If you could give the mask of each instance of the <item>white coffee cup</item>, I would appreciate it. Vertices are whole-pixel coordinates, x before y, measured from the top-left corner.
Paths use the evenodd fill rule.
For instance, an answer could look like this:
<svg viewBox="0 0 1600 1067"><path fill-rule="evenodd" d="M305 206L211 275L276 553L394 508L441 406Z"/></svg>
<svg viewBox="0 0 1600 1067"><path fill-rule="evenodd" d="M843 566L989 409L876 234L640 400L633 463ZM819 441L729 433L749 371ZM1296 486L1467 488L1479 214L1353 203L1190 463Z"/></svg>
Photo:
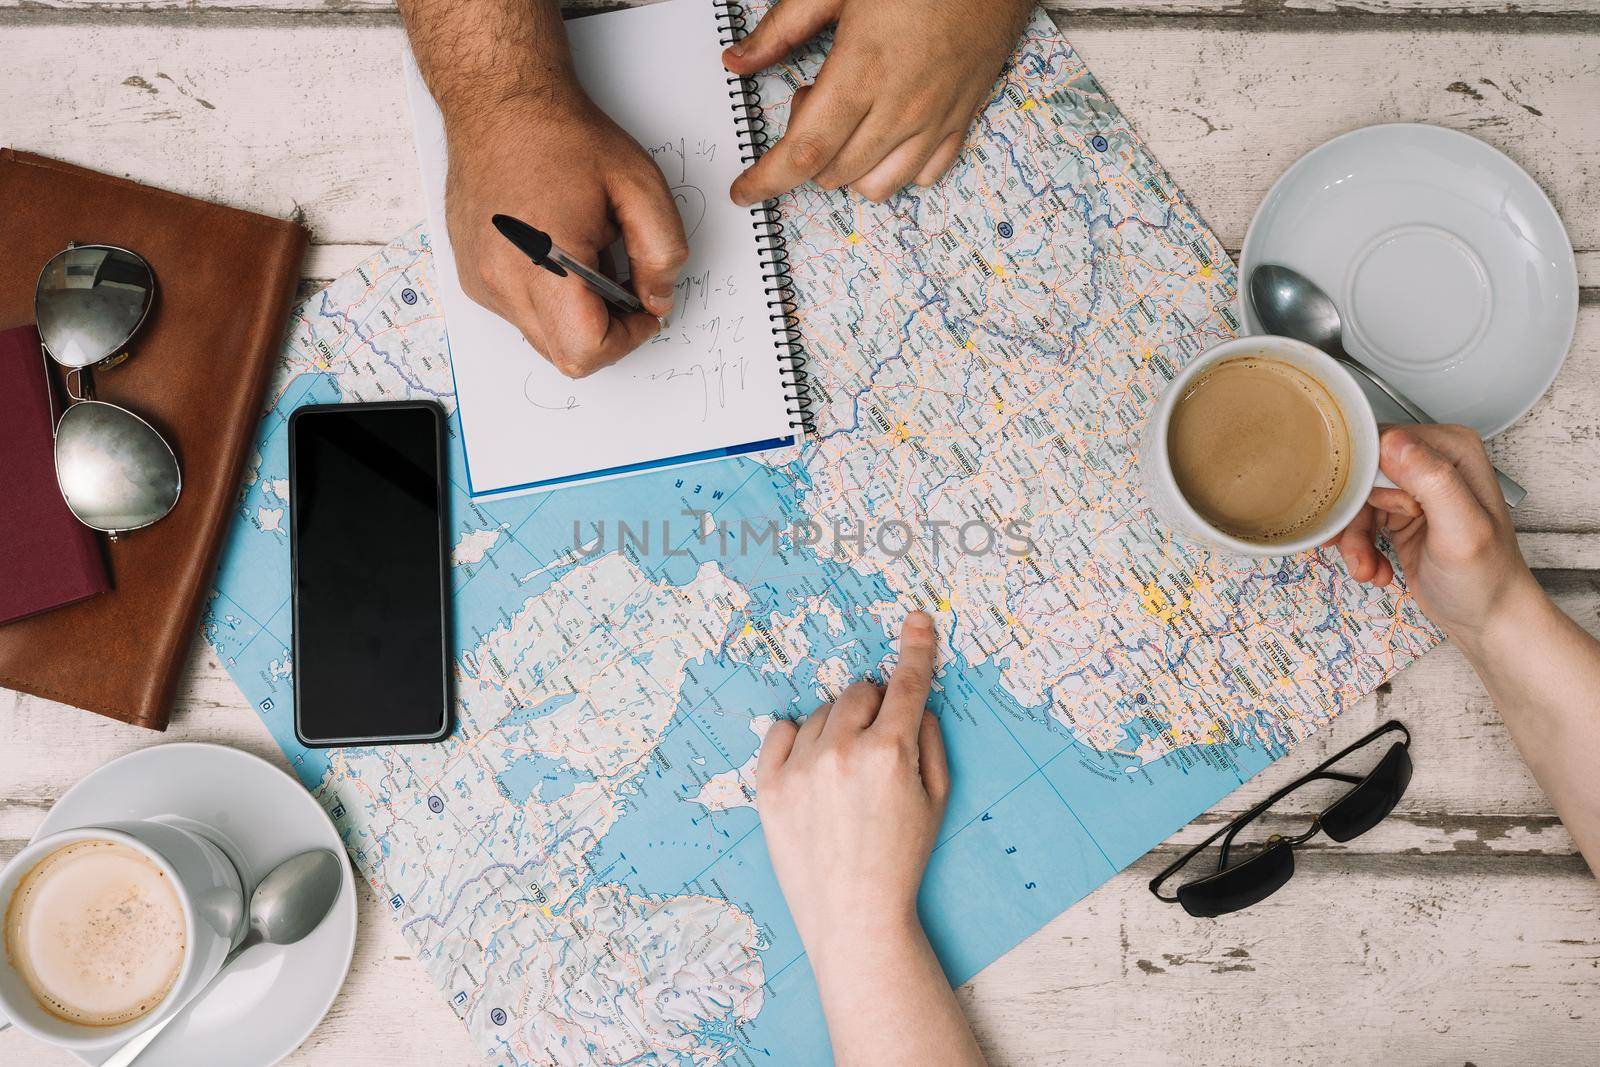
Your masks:
<svg viewBox="0 0 1600 1067"><path fill-rule="evenodd" d="M167 876L181 904L187 929L184 957L177 977L161 1003L141 1017L119 1026L95 1026L71 1022L54 1014L41 1005L18 972L8 952L0 950L0 1022L7 1022L41 1040L64 1049L81 1050L122 1043L184 1006L217 974L227 954L245 932L245 898L239 874L227 857L216 845L199 834L156 819L77 828L53 834L30 843L0 870L0 919L7 914L14 893L25 875L50 853L80 840L110 840L138 851Z"/></svg>
<svg viewBox="0 0 1600 1067"><path fill-rule="evenodd" d="M1373 486L1394 486L1379 470L1379 429L1371 404L1352 376L1328 355L1310 345L1287 337L1260 335L1239 338L1214 346L1195 358L1167 385L1147 423L1140 445L1140 473L1152 508L1162 521L1187 539L1233 555L1261 558L1291 555L1317 547L1352 521L1365 503ZM1181 493L1173 472L1168 447L1172 417L1177 404L1192 383L1224 360L1254 356L1280 361L1300 370L1320 383L1336 403L1349 434L1351 453L1348 475L1343 491L1321 520L1290 541L1255 543L1227 533L1206 521Z"/></svg>

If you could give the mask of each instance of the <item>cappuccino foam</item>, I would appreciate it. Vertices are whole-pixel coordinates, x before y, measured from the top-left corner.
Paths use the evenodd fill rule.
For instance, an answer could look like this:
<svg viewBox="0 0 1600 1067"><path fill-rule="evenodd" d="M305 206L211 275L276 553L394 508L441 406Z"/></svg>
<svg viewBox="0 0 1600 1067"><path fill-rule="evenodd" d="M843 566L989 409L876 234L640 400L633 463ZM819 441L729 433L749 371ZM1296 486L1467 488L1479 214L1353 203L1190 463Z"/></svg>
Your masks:
<svg viewBox="0 0 1600 1067"><path fill-rule="evenodd" d="M188 931L179 894L165 872L140 851L116 840L90 839L70 843L46 855L24 874L12 896L5 918L5 948L11 963L41 1007L60 1018L79 1025L113 1027L136 1020L158 1006L175 984L183 964Z"/></svg>
<svg viewBox="0 0 1600 1067"><path fill-rule="evenodd" d="M1337 402L1321 382L1294 364L1264 356L1243 356L1221 361L1191 382L1172 411L1167 448L1175 479L1182 494L1206 521L1232 536L1268 545L1295 539L1322 523L1344 493L1351 459L1350 436Z"/></svg>

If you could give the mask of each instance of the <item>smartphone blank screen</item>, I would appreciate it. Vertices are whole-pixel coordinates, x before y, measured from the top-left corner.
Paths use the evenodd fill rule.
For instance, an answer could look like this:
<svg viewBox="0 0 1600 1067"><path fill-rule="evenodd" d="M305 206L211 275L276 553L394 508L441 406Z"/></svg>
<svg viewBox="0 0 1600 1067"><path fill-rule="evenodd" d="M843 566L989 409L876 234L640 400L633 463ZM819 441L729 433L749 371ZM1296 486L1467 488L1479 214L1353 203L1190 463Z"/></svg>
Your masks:
<svg viewBox="0 0 1600 1067"><path fill-rule="evenodd" d="M449 724L444 590L448 563L442 540L441 444L442 418L433 405L349 405L301 410L292 419L291 515L294 568L293 666L296 689L296 731L303 743L328 745L441 739Z"/></svg>

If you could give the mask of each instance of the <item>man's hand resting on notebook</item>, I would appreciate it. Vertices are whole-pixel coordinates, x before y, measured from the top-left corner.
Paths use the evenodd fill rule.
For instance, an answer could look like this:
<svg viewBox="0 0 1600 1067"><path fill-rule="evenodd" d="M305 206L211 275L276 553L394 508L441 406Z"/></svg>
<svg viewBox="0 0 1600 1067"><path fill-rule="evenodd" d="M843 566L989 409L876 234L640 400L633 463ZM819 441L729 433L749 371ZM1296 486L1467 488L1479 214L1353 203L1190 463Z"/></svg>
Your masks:
<svg viewBox="0 0 1600 1067"><path fill-rule="evenodd" d="M566 375L579 378L615 362L653 336L674 304L676 281L689 253L681 219L662 173L640 146L590 101L576 81L557 4L546 0L400 0L417 63L445 119L449 156L446 206L447 224L462 288L470 297L517 326L533 347ZM592 264L621 236L628 251L634 289L650 313L623 314L612 310L588 288L539 269L495 230L490 220L498 212L521 218L548 232L563 250Z"/></svg>
<svg viewBox="0 0 1600 1067"><path fill-rule="evenodd" d="M992 89L1034 5L1034 0L783 0L771 8L747 37L724 51L723 62L733 73L748 77L778 63L831 24L836 26L834 44L813 85L797 92L784 136L734 183L731 194L737 203L754 204L812 180L825 189L848 187L874 201L881 202L909 183L931 186L954 164L971 123Z"/></svg>
<svg viewBox="0 0 1600 1067"><path fill-rule="evenodd" d="M1480 437L1466 427L1425 425L1386 429L1381 437L1381 468L1400 488L1374 488L1369 506L1334 542L1355 578L1386 585L1395 578L1393 566L1374 544L1376 530L1385 530L1416 602L1464 653L1498 708L1520 752L1594 872L1600 875L1600 777L1593 770L1600 753L1600 643L1558 609L1538 584L1520 552L1509 513Z"/></svg>
<svg viewBox="0 0 1600 1067"><path fill-rule="evenodd" d="M930 616L919 612L908 616L901 635L899 660L885 689L864 681L854 684L799 725L782 719L769 728L757 762L757 802L772 863L816 977L837 1061L842 1064L981 1064L981 1054L920 924L916 909L917 890L942 819L951 784L938 722L926 709L935 663L936 637Z"/></svg>

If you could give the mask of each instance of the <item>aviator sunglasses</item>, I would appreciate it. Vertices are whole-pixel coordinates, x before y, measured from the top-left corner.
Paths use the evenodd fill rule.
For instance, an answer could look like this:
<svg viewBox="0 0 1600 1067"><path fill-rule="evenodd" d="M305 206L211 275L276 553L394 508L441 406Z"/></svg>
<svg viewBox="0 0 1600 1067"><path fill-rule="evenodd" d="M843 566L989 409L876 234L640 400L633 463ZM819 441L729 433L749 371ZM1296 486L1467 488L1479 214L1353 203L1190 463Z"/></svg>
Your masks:
<svg viewBox="0 0 1600 1067"><path fill-rule="evenodd" d="M1413 767L1409 754L1410 734L1401 723L1391 720L1277 791L1229 823L1171 864L1151 881L1149 890L1165 903L1180 903L1189 914L1198 917L1213 917L1237 911L1260 902L1286 884L1294 873L1294 851L1321 831L1337 842L1346 842L1370 830L1391 813L1411 781ZM1274 804L1301 787L1320 779L1347 783L1352 787L1315 817L1309 829L1295 837L1272 836L1259 848L1229 864L1235 836ZM1221 844L1216 871L1180 885L1173 896L1163 895L1160 886L1220 838ZM1370 772L1363 776L1334 769L1341 761L1392 733L1399 735Z"/></svg>
<svg viewBox="0 0 1600 1067"><path fill-rule="evenodd" d="M67 403L54 427L54 456L58 483L66 504L79 521L116 539L118 534L149 526L167 515L176 504L181 488L180 468L171 446L146 420L122 407L94 399L91 368L111 369L129 358L128 344L146 318L155 296L155 277L146 260L129 250L107 245L73 243L46 263L39 277L35 297L35 320L47 358L62 367Z"/></svg>

